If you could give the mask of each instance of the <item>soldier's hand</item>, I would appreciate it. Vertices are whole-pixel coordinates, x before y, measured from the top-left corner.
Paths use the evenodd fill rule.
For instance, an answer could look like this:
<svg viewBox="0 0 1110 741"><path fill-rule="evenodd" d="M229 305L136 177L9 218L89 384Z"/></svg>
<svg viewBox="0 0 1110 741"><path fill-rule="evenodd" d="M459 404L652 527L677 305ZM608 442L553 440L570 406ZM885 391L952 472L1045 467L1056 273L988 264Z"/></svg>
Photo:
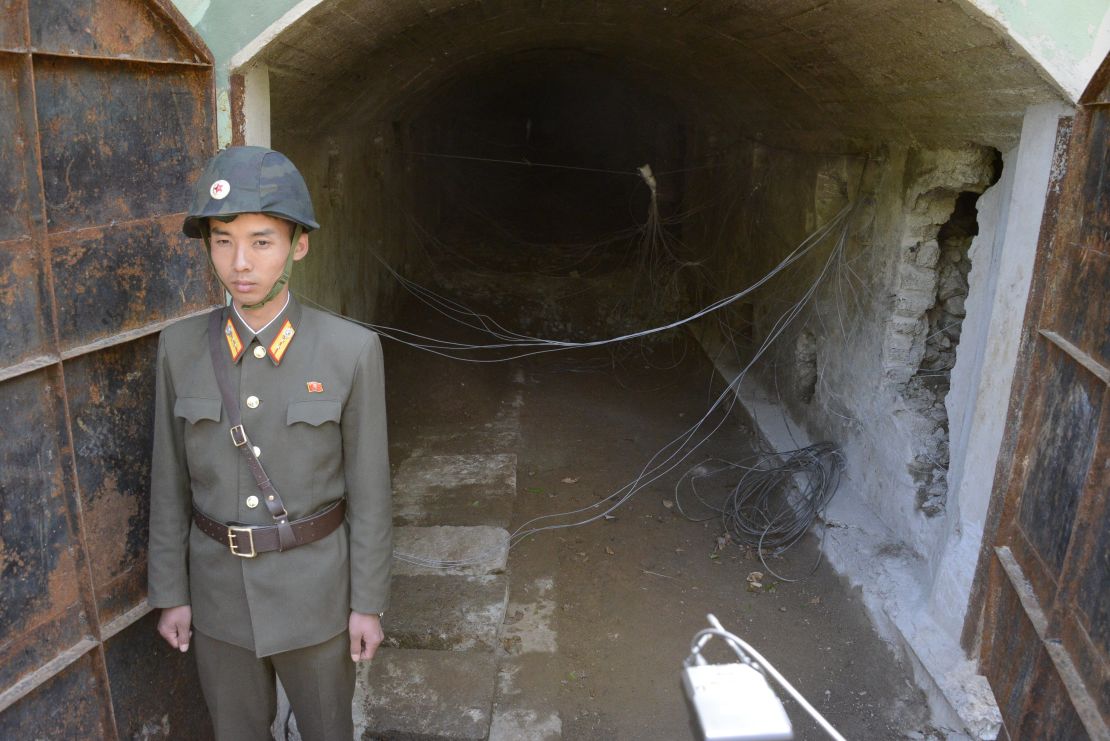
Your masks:
<svg viewBox="0 0 1110 741"><path fill-rule="evenodd" d="M379 616L375 614L366 614L352 611L349 620L350 652L352 661L367 661L373 658L374 654L384 638Z"/></svg>
<svg viewBox="0 0 1110 741"><path fill-rule="evenodd" d="M158 632L166 640L170 646L183 652L188 650L191 634L191 608L188 604L175 607L163 609L158 622Z"/></svg>

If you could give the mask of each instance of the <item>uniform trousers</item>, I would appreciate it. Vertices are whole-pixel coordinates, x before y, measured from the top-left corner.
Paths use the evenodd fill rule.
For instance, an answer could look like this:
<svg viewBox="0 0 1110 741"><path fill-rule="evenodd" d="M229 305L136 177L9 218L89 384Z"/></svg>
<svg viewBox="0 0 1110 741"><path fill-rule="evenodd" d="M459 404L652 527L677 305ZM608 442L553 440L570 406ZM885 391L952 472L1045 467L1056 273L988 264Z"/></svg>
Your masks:
<svg viewBox="0 0 1110 741"><path fill-rule="evenodd" d="M355 680L355 665L351 659L348 633L344 631L323 643L259 658L250 650L212 638L194 630L193 642L202 689L212 720L216 738L220 741L272 741L271 725L275 718L277 704L275 674L280 679L289 699L298 729L304 741L345 741L353 738L352 703Z"/></svg>

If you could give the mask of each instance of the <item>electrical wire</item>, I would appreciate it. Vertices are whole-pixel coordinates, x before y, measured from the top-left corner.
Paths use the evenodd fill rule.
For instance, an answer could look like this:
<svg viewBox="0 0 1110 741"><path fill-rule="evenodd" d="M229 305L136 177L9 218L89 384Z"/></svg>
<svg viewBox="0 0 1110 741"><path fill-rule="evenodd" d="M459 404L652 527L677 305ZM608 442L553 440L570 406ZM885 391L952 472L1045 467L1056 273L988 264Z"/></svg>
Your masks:
<svg viewBox="0 0 1110 741"><path fill-rule="evenodd" d="M614 175L631 176L639 176L638 172L634 170L619 170L568 165L553 163L532 162L527 160L510 160L506 159L454 154L401 150L401 154L418 157L471 161L529 167L575 171Z"/></svg>
<svg viewBox="0 0 1110 741"><path fill-rule="evenodd" d="M809 235L773 269L746 288L716 301L682 318L648 329L603 339L584 341L547 339L508 330L491 318L443 296L404 277L375 252L370 252L396 280L413 296L447 318L466 327L484 332L501 341L483 344L438 340L397 328L347 317L299 294L298 298L322 310L366 327L386 337L418 349L468 362L503 362L564 349L597 347L649 336L677 328L720 310L753 293L780 273L806 256L838 226L843 225L854 204L847 204L836 216ZM458 354L473 351L506 350L522 349L527 351L494 358L473 358ZM422 342L407 340L406 335Z"/></svg>
<svg viewBox="0 0 1110 741"><path fill-rule="evenodd" d="M350 319L302 296L311 305L369 328L386 337L424 351L469 362L500 362L572 348L595 348L646 337L674 329L724 309L768 283L775 276L801 260L839 228L833 248L805 292L781 314L742 370L728 383L697 422L659 449L644 465L637 477L598 501L572 511L542 515L523 523L510 534L509 548L540 532L581 526L607 517L646 487L676 469L717 432L738 402L738 389L747 374L810 303L832 271L842 271L848 231L858 200L852 200L827 222L810 234L776 266L747 288L716 301L683 318L648 329L599 340L577 341L546 339L508 330L491 318L404 277L377 254L371 253L408 292L438 313L459 324L492 336L498 342L466 343L430 338L406 330ZM784 463L776 469L756 469L751 490L758 493L754 507L749 506L750 497L736 500L730 526L741 532L761 532L757 546L788 547L798 540L827 502L823 495L803 498L811 503L809 516L785 519L768 509L769 494L777 490L774 478L791 469L791 475L826 470L824 463L816 468L804 465L793 468ZM491 554L485 551L463 559L443 560L395 552L396 559L426 568L451 569L476 564ZM830 458L831 450L794 451L802 463ZM508 349L517 354L492 358L465 357L464 352ZM812 491L835 493L836 487L819 481ZM658 214L653 187L652 211L649 215L649 227ZM650 169L636 173L650 185ZM839 465L826 472L835 475L839 481ZM715 412L720 414L716 423L710 422ZM722 507L723 517L729 510Z"/></svg>
<svg viewBox="0 0 1110 741"><path fill-rule="evenodd" d="M780 555L797 543L809 530L838 490L844 465L843 453L832 443L819 443L789 451L757 454L739 461L729 461L717 458L707 459L686 471L674 486L674 504L679 514L690 521L699 522L719 518L723 528L732 541L755 548L765 569L781 581L794 582L802 580L788 578L776 573L766 562L764 554ZM722 502L712 501L698 489L698 482L737 473L739 477ZM683 486L687 482L693 499L713 514L696 518L687 512L682 503ZM815 572L821 558L819 548L817 560L806 577Z"/></svg>
<svg viewBox="0 0 1110 741"><path fill-rule="evenodd" d="M743 369L729 382L700 419L665 445L647 461L636 478L594 503L571 511L541 515L522 524L510 534L509 547L514 547L525 539L543 532L581 526L604 519L649 485L671 472L711 438L721 427L738 401L737 390L747 374L804 309L842 255L847 239L849 221L846 217L852 208L846 206L840 220L841 230L832 250L822 266L817 277L800 298L776 320L766 338ZM489 556L487 551L465 559L449 560L431 559L408 554L395 553L395 558L413 564L429 568L450 569L474 564ZM711 425L711 417L719 411L719 419Z"/></svg>

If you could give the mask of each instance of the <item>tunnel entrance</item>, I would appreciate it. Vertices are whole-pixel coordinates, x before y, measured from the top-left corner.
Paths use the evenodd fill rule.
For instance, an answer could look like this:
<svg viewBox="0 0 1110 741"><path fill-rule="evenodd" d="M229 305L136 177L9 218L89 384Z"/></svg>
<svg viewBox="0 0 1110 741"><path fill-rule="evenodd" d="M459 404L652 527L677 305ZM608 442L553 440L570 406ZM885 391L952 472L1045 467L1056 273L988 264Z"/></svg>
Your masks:
<svg viewBox="0 0 1110 741"><path fill-rule="evenodd" d="M314 191L327 197L320 216L333 227L317 236L314 260L302 281L305 291L347 315L364 319L390 316L398 288L388 269L418 281L431 279L481 308L512 315L520 332L589 340L664 323L761 279L806 238L853 200L896 190L932 161L915 153L1013 145L1022 107L1046 96L1030 79L1031 69L999 48L992 33L945 3L908 26L898 13L828 13L819 5L799 12L666 6L652 11L632 4L561 12L524 3L462 4L440 13L401 3L376 16L357 3L324 3L264 34L269 43L236 63L267 99L263 137L301 162ZM1005 104L981 100L980 89L999 85L946 62L945 52L910 31L924 23L1005 66L1012 82L1025 84L1029 93ZM800 268L790 289L736 306L723 334L758 344L774 326L785 298L821 273ZM915 79L927 59L930 111L890 92L886 79ZM514 275L496 289L472 284L474 270ZM841 272L841 293L855 296L869 278ZM914 204L891 201L880 222L913 210ZM326 59L315 52L325 38L331 51ZM336 285L333 274L352 276Z"/></svg>
<svg viewBox="0 0 1110 741"><path fill-rule="evenodd" d="M458 357L459 345L603 339L668 324L724 299L731 300L660 338L676 361L651 368L682 367L688 353L707 359L749 411L758 443L782 451L827 439L841 450L851 491L838 514L853 535L828 537L837 565L861 581L877 569L887 585L869 606L882 622L881 599L917 604L951 576L942 570L951 543L984 525L959 519L990 495L960 490L959 450L948 451L949 419L972 419L996 292L1007 211L997 207L969 221L968 203L1005 200L1014 183L997 175L1001 152L1005 173L1019 144L1027 108L1058 99L1032 66L957 2L922 5L914 15L861 2L780 4L758 11L745 4L686 3L648 8L641 4L461 3L430 11L426 4L392 2L387 9L338 0L322 3L266 34L267 42L237 61L249 112L251 89L267 91L266 126L239 125L292 157L305 174L324 229L313 236L313 254L294 281L302 296L355 319L403 329L431 305L487 330L437 329L435 351ZM969 576L958 585L957 614L929 615L944 625L924 637L899 624L905 642L954 641L971 591ZM975 703L969 692L942 682L945 708ZM705 408L683 411L695 420Z"/></svg>

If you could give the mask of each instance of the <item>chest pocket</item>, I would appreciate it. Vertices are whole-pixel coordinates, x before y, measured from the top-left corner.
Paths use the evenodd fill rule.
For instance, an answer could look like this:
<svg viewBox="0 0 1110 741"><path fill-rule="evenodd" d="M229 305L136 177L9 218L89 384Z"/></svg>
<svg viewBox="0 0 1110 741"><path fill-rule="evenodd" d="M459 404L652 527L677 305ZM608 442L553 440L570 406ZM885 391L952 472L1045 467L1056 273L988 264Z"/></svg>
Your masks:
<svg viewBox="0 0 1110 741"><path fill-rule="evenodd" d="M297 423L303 423L317 427L329 422L339 423L341 418L341 405L339 401L330 400L293 401L289 406L287 412L287 425L293 425Z"/></svg>
<svg viewBox="0 0 1110 741"><path fill-rule="evenodd" d="M178 397L174 403L174 417L183 418L187 423L184 432L185 451L191 477L195 483L210 485L215 479L215 472L211 462L217 457L213 451L214 440L227 441L226 435L220 436L217 431L222 412L222 402L218 399L191 397Z"/></svg>
<svg viewBox="0 0 1110 741"><path fill-rule="evenodd" d="M220 400L204 398L183 397L176 399L174 406L174 416L183 418L191 424L195 424L202 420L207 420L219 422L221 418L222 404Z"/></svg>

